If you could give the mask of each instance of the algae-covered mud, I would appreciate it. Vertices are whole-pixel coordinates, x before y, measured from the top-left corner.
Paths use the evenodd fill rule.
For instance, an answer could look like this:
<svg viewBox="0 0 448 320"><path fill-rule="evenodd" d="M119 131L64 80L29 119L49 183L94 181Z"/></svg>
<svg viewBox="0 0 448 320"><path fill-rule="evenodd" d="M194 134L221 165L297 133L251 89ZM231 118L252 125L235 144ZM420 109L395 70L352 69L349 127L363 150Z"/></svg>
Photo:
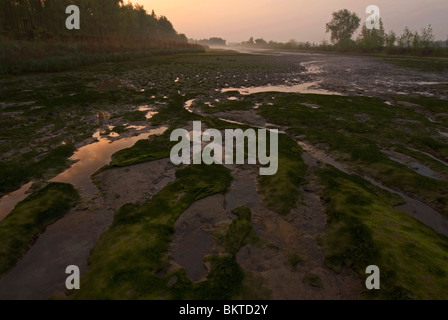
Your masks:
<svg viewBox="0 0 448 320"><path fill-rule="evenodd" d="M0 77L0 85L0 299L389 299L448 299L448 88L445 68L409 68L405 59L305 53L208 50L204 53L161 56L83 67L75 71ZM169 154L177 142L169 138L175 129L184 129L194 137L194 121L202 121L202 130L215 129L224 136L227 129L278 130L278 169L274 175L260 175L261 163L174 164ZM381 289L371 291L366 286L366 267L376 265L381 272ZM80 290L66 289L66 266L80 267Z"/></svg>

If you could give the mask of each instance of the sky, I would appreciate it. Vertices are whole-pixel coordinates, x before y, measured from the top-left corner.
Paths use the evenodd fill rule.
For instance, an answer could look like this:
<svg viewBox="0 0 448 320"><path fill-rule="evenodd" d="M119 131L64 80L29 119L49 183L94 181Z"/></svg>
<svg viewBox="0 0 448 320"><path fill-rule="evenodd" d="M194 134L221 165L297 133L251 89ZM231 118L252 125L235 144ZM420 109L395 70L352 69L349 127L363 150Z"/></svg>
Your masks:
<svg viewBox="0 0 448 320"><path fill-rule="evenodd" d="M367 5L377 5L387 33L390 29L400 34L406 26L416 31L431 24L437 40L446 40L448 36L448 0L310 0L165 0L134 0L131 2L142 4L149 13L154 9L157 15L164 15L171 21L178 32L186 34L188 38L199 39L214 37L220 37L225 39L229 42L237 42L246 41L251 37L284 42L294 39L298 41L307 41L319 43L324 39L329 40L331 35L325 32L325 24L330 21L332 12L342 9L347 9L357 13L363 24L369 15L365 13Z"/></svg>

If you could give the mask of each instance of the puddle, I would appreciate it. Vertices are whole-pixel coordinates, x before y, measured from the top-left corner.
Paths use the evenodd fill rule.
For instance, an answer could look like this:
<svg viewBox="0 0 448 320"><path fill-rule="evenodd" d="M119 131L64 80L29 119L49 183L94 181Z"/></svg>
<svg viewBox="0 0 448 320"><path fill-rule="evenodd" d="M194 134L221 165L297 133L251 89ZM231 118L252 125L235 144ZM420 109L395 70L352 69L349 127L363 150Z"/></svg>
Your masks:
<svg viewBox="0 0 448 320"><path fill-rule="evenodd" d="M211 250L213 248L214 240L213 236L201 230L190 230L182 241L182 245L181 249L174 250L173 255L173 260L184 268L185 268L186 274L189 279L194 282L199 282L203 278L207 271L203 262L204 258Z"/></svg>
<svg viewBox="0 0 448 320"><path fill-rule="evenodd" d="M376 186L391 193L401 196L406 202L406 204L395 207L401 211L418 220L427 226L432 228L437 232L446 236L448 236L448 220L439 213L427 205L400 192L389 188L369 177L361 176L364 179ZM331 165L343 172L350 175L354 174L356 173L351 172L342 164L338 162L330 156L325 153L325 152L318 149L313 146L301 141L297 143L313 157L318 160Z"/></svg>
<svg viewBox="0 0 448 320"><path fill-rule="evenodd" d="M0 221L1 221L14 209L18 202L19 202L25 199L28 195L26 194L27 192L30 188L33 183L34 182L29 182L21 187L21 188L0 198Z"/></svg>
<svg viewBox="0 0 448 320"><path fill-rule="evenodd" d="M193 110L192 112L191 107L193 103L195 100L196 99L192 99L187 101L186 100L184 107L188 112L193 113Z"/></svg>
<svg viewBox="0 0 448 320"><path fill-rule="evenodd" d="M391 189L383 185L368 177L363 176L364 179L381 188L385 190L398 195L402 197L406 202L406 204L398 206L395 208L401 211L418 220L427 226L433 228L435 231L448 237L448 220L439 213L430 207L425 204L402 193Z"/></svg>
<svg viewBox="0 0 448 320"><path fill-rule="evenodd" d="M140 131L146 128L146 126L141 126L133 125L129 125L131 126L127 126L126 129L135 129L136 131Z"/></svg>
<svg viewBox="0 0 448 320"><path fill-rule="evenodd" d="M308 74L312 74L314 75L323 73L323 71L321 67L315 64L319 62L317 61L310 61L308 62L302 62L301 65L305 67L307 69L306 73Z"/></svg>
<svg viewBox="0 0 448 320"><path fill-rule="evenodd" d="M420 174L427 177L439 180L441 180L440 178L436 176L433 170L422 164L416 162L412 162L410 165L410 166Z"/></svg>
<svg viewBox="0 0 448 320"><path fill-rule="evenodd" d="M223 93L231 91L238 91L242 95L247 95L259 93L270 92L298 93L309 94L337 95L341 95L339 93L317 88L316 87L321 82L310 82L312 83L307 83L292 85L291 86L281 85L274 86L272 85L256 87L227 88L222 89L221 92Z"/></svg>
<svg viewBox="0 0 448 320"><path fill-rule="evenodd" d="M281 130L277 125L272 123L266 122L265 125L266 126L262 129L266 128L264 129L270 130L275 129L279 130L280 133Z"/></svg>
<svg viewBox="0 0 448 320"><path fill-rule="evenodd" d="M433 179L440 180L442 180L440 178L436 176L433 170L432 170L428 167L422 164L415 162L411 162L407 163L396 158L392 157L389 156L389 159L404 165L412 169L419 174Z"/></svg>
<svg viewBox="0 0 448 320"><path fill-rule="evenodd" d="M224 223L228 225L231 221L224 207L225 200L223 195L217 194L197 201L190 206L179 218L174 225L175 230L171 244L171 255L175 263L184 268L188 278L195 282L200 281L206 274L208 268L205 267L204 259L207 254L211 254L216 246L216 242L213 233L217 225Z"/></svg>
<svg viewBox="0 0 448 320"><path fill-rule="evenodd" d="M0 278L0 300L44 300L58 292L65 292L65 284L66 275L62 271L69 265L76 265L80 268L81 274L87 270L89 254L101 236L113 222L114 210L119 208L125 203L137 203L141 201L146 201L166 186L169 182L174 181L176 168L168 158L121 168L115 168L100 174L94 177L106 193L97 199L87 208L72 209L69 213L48 227L39 237L37 241L9 273Z"/></svg>
<svg viewBox="0 0 448 320"><path fill-rule="evenodd" d="M265 130L270 131L277 130L277 133L281 134L285 134L284 130L283 130L277 126L277 125L265 122L263 123L258 123L255 121L251 121L246 118L243 118L246 123L244 123L237 121L220 117L217 118L222 121L226 122L243 126L250 126L254 128L263 129L267 129ZM255 119L250 119L253 120Z"/></svg>
<svg viewBox="0 0 448 320"><path fill-rule="evenodd" d="M247 169L244 167L236 167L231 165L227 167L233 171L234 180L232 182L230 190L226 193L225 198L226 202L226 209L230 212L234 209L240 206L245 206L253 210L255 209L259 210L263 210L262 200L261 196L257 189L257 183L256 179L257 173L254 173L251 169Z"/></svg>
<svg viewBox="0 0 448 320"><path fill-rule="evenodd" d="M390 160L397 162L404 165L413 170L417 173L423 176L438 180L441 180L432 169L418 162L413 158L404 154L397 152L389 150L388 151L384 150L383 152L388 156Z"/></svg>
<svg viewBox="0 0 448 320"><path fill-rule="evenodd" d="M414 151L419 152L426 155L431 158L441 163L446 166L448 166L448 163L445 162L430 154L413 148L408 147L408 149Z"/></svg>
<svg viewBox="0 0 448 320"><path fill-rule="evenodd" d="M126 138L111 142L109 139L100 137L98 142L85 146L76 151L70 160L78 161L68 169L51 180L51 182L59 182L72 184L77 188L81 189L83 194L88 197L93 196L97 189L91 180L91 175L104 166L110 163L112 155L118 151L133 146L138 140L145 139L152 135L156 135L161 134L167 130L167 127L161 127L139 135L134 137Z"/></svg>
<svg viewBox="0 0 448 320"><path fill-rule="evenodd" d="M157 113L158 115L158 112L156 111L149 111L145 116L147 120L149 120L153 118Z"/></svg>
<svg viewBox="0 0 448 320"><path fill-rule="evenodd" d="M425 81L422 81L418 82L411 82L419 85L437 85L446 84L446 82L431 82Z"/></svg>
<svg viewBox="0 0 448 320"><path fill-rule="evenodd" d="M145 116L147 120L149 120L154 117L154 116L159 113L153 108L148 105L138 106L138 111L145 112L147 112Z"/></svg>
<svg viewBox="0 0 448 320"><path fill-rule="evenodd" d="M236 124L240 125L245 126L245 124L241 122L236 121L222 118L218 118L218 119L229 123Z"/></svg>
<svg viewBox="0 0 448 320"><path fill-rule="evenodd" d="M309 107L313 109L318 109L323 107L320 106L315 104L305 103L300 103L303 105Z"/></svg>
<svg viewBox="0 0 448 320"><path fill-rule="evenodd" d="M152 107L151 107L147 105L143 105L138 107L138 111L144 112L147 111L152 110Z"/></svg>

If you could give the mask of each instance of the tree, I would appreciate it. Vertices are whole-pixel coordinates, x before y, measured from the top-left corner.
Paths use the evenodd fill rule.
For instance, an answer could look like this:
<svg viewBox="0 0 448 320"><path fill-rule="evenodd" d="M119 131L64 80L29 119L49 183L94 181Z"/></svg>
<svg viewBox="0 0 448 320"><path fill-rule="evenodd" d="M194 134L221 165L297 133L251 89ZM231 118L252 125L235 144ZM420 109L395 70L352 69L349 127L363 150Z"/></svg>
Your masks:
<svg viewBox="0 0 448 320"><path fill-rule="evenodd" d="M422 28L421 31L421 36L420 38L422 47L426 49L430 49L433 46L435 38L433 32L432 26L430 25L429 24L428 28Z"/></svg>
<svg viewBox="0 0 448 320"><path fill-rule="evenodd" d="M134 5L129 1L125 4L123 0L7 0L0 0L0 36L5 36L12 39L40 39L53 37L57 39L68 39L72 37L79 37L83 39L108 40L117 39L121 41L134 40L152 40L166 42L168 41L186 43L186 37L177 34L170 21L164 16L159 17L153 12L149 15L142 5ZM81 9L81 31L68 31L65 27L66 16L65 11L67 6L75 3Z"/></svg>
<svg viewBox="0 0 448 320"><path fill-rule="evenodd" d="M260 38L259 38L255 40L256 45L259 46L266 46L267 44L267 43L264 39Z"/></svg>
<svg viewBox="0 0 448 320"><path fill-rule="evenodd" d="M226 46L226 40L218 37L212 37L208 40L210 45L213 45Z"/></svg>
<svg viewBox="0 0 448 320"><path fill-rule="evenodd" d="M350 41L355 31L359 28L361 19L355 14L345 9L333 12L332 16L332 20L326 24L326 32L331 32L331 41L334 43L341 44L346 43Z"/></svg>
<svg viewBox="0 0 448 320"><path fill-rule="evenodd" d="M196 41L195 42L202 45L211 46L226 46L226 40L218 37L212 37L208 39L204 39Z"/></svg>
<svg viewBox="0 0 448 320"><path fill-rule="evenodd" d="M381 28L377 29L373 28L374 29L368 29L366 25L363 25L362 28L361 33L358 39L358 42L361 47L368 50L381 50L384 45L386 36L382 20L380 19L379 23Z"/></svg>
<svg viewBox="0 0 448 320"><path fill-rule="evenodd" d="M414 33L406 26L404 30L402 35L398 38L398 43L401 48L411 48L412 42L414 38Z"/></svg>
<svg viewBox="0 0 448 320"><path fill-rule="evenodd" d="M412 46L414 50L417 50L421 48L421 38L418 32L413 32L412 37Z"/></svg>
<svg viewBox="0 0 448 320"><path fill-rule="evenodd" d="M397 42L397 37L394 31L392 30L386 35L385 36L385 44L387 48L393 48L395 44L396 40Z"/></svg>
<svg viewBox="0 0 448 320"><path fill-rule="evenodd" d="M298 42L294 39L290 39L288 42L288 45L291 47L296 47L298 46Z"/></svg>

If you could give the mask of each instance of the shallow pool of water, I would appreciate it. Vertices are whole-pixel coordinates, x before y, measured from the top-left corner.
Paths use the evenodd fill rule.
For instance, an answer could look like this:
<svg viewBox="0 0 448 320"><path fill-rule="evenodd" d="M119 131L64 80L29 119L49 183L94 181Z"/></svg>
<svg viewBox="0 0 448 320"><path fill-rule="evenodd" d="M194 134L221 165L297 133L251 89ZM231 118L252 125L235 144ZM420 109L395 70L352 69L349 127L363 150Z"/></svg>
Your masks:
<svg viewBox="0 0 448 320"><path fill-rule="evenodd" d="M366 176L360 176L364 179L376 186L391 193L401 196L406 202L406 204L395 207L401 211L418 220L429 227L433 228L437 232L446 236L448 236L448 219L447 219L439 213L424 203L408 196L401 192L394 190L371 178ZM339 162L321 150L302 141L298 144L314 158L323 162L331 165L343 172L351 175L356 173L351 172L345 165Z"/></svg>
<svg viewBox="0 0 448 320"><path fill-rule="evenodd" d="M431 158L446 166L448 166L448 163L445 162L430 154L410 147L408 147L408 149L414 151L419 152L426 155Z"/></svg>
<svg viewBox="0 0 448 320"><path fill-rule="evenodd" d="M192 104L194 103L195 99L191 99L191 100L186 101L184 105L184 107L188 112L193 113L193 111L191 109Z"/></svg>
<svg viewBox="0 0 448 320"><path fill-rule="evenodd" d="M222 121L234 124L242 125L242 126L246 125L244 123L232 120L223 118L219 118L219 120L223 120Z"/></svg>
<svg viewBox="0 0 448 320"><path fill-rule="evenodd" d="M392 155L388 155L389 159L404 165L413 170L419 174L423 176L438 180L441 180L432 169L418 162L408 159L409 160L401 159L397 158ZM398 153L394 153L398 155L400 154Z"/></svg>
<svg viewBox="0 0 448 320"><path fill-rule="evenodd" d="M221 89L221 92L238 91L242 95L247 95L266 92L274 92L295 93L312 94L335 95L340 95L339 93L330 91L323 89L317 88L320 82L312 82L306 83L293 85L289 86L283 85L273 85L254 87L229 88Z"/></svg>
<svg viewBox="0 0 448 320"><path fill-rule="evenodd" d="M51 182L59 182L73 184L75 187L80 189L85 196L90 197L98 190L91 180L91 175L104 166L110 163L112 155L118 151L133 146L138 140L147 139L149 136L161 134L167 130L167 127L161 127L133 137L120 139L112 142L109 139L100 137L97 142L83 147L76 151L70 160L78 161L68 169L51 180Z"/></svg>
<svg viewBox="0 0 448 320"><path fill-rule="evenodd" d="M130 125L125 128L127 129L135 129L137 131L141 131L147 127L145 126Z"/></svg>
<svg viewBox="0 0 448 320"><path fill-rule="evenodd" d="M27 197L27 192L30 188L33 182L29 182L21 187L21 188L15 191L0 198L0 221L2 221L15 207L17 203L23 200Z"/></svg>
<svg viewBox="0 0 448 320"><path fill-rule="evenodd" d="M138 111L139 111L143 112L148 111L153 109L149 106L147 105L143 105L138 107Z"/></svg>

